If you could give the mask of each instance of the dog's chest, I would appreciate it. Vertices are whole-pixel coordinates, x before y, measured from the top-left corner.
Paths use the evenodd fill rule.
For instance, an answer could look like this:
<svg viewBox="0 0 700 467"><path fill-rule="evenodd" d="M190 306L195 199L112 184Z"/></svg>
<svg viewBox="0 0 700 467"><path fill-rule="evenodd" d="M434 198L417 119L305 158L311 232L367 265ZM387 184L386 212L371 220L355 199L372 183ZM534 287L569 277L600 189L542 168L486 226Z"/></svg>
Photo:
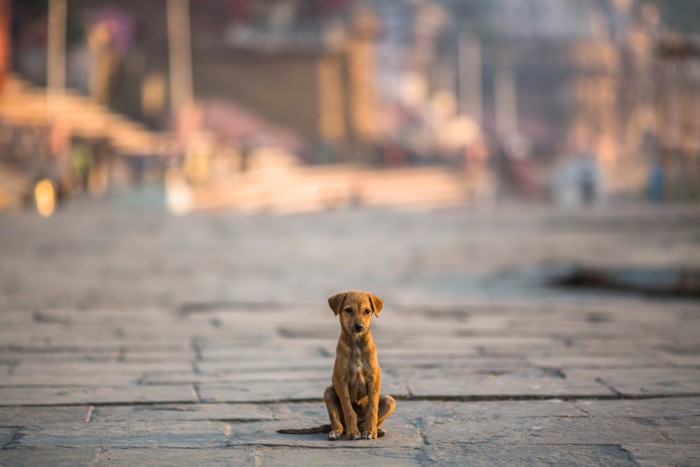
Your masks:
<svg viewBox="0 0 700 467"><path fill-rule="evenodd" d="M349 367L350 377L356 380L364 382L366 379L366 366L362 360L354 360L350 362Z"/></svg>
<svg viewBox="0 0 700 467"><path fill-rule="evenodd" d="M368 366L361 360L350 361L348 366L349 380L351 382L350 386L351 398L354 402L362 399L368 395L368 384L371 378L368 371Z"/></svg>

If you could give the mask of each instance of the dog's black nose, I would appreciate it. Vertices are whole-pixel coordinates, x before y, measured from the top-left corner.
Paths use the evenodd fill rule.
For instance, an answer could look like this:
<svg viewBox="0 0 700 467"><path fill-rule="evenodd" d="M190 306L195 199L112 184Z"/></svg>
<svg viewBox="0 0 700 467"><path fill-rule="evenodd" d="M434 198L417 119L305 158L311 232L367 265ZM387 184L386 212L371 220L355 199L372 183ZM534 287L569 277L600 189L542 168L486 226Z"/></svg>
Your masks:
<svg viewBox="0 0 700 467"><path fill-rule="evenodd" d="M355 332L359 332L363 330L363 325L359 323L358 323L354 325L354 328Z"/></svg>

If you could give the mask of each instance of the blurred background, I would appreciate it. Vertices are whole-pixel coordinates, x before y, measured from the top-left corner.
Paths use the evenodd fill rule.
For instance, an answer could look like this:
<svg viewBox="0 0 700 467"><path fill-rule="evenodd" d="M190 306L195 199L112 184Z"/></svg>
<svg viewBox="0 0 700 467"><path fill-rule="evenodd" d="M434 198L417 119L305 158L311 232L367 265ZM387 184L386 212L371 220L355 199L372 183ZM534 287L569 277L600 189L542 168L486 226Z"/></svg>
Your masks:
<svg viewBox="0 0 700 467"><path fill-rule="evenodd" d="M72 199L96 198L162 206L173 213L218 209L250 211L308 211L371 205L460 205L493 206L513 200L577 207L632 199L666 204L699 200L700 189L700 2L693 0L409 0L397 1L309 0L0 0L0 209L29 209L47 216Z"/></svg>

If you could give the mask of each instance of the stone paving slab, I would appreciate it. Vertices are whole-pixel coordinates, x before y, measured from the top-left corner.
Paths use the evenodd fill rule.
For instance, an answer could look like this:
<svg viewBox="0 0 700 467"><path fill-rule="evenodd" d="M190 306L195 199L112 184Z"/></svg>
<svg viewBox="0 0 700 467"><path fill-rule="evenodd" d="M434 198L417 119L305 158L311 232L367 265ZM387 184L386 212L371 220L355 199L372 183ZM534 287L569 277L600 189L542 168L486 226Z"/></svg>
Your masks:
<svg viewBox="0 0 700 467"><path fill-rule="evenodd" d="M154 403L193 402L197 401L197 396L191 385L163 385L159 386L140 385L136 386L78 386L64 387L56 386L46 387L42 386L22 387L0 387L0 405L54 405L77 404Z"/></svg>
<svg viewBox="0 0 700 467"><path fill-rule="evenodd" d="M134 448L155 447L178 448L204 448L225 447L230 440L233 433L231 426L222 422L200 421L174 421L160 422L131 420L125 423L99 422L36 426L23 427L21 442L21 446L44 447L50 446L67 447L78 447L88 446Z"/></svg>
<svg viewBox="0 0 700 467"><path fill-rule="evenodd" d="M83 448L87 445L95 447L95 454L115 453L107 459L119 462L142 459L171 459L175 448L184 449L182 461L186 462L192 452L201 452L201 459L216 462L256 462L250 456L263 450L272 462L297 459L305 449L326 454L318 458L320 463L351 459L347 451L358 451L358 460L373 456L386 457L386 465L433 462L454 465L459 462L479 465L504 463L557 462L567 465L589 465L593 463L620 465L635 465L637 452L650 463L650 459L662 460L660 453L675 453L669 458L684 459L677 452L688 452L688 460L697 455L697 445L691 437L698 425L698 414L677 418L667 410L668 402L680 408L684 403L664 399L624 401L644 411L647 417L640 418L635 410L627 415L591 416L590 407L598 404L612 406L618 401L585 401L589 410L577 409L581 402L547 401L485 402L399 401L397 413L387 423L388 437L376 441L330 442L322 434L295 436L277 434L274 430L284 427L312 426L324 421L325 413L321 403L256 405L220 404L129 407L97 407L95 415L82 421L57 420L51 416L37 425L49 407L1 408L0 413L5 418L27 425L5 429L16 441L0 453L0 463L23 458L16 453L26 451L28 460L47 452L48 447L56 448L63 461L86 455ZM63 407L63 418L83 415L70 413ZM684 404L696 405L700 399L694 399ZM76 451L64 451L64 447L74 447ZM287 456L285 448L295 451Z"/></svg>
<svg viewBox="0 0 700 467"><path fill-rule="evenodd" d="M607 397L615 395L614 391L597 381L593 378L562 377L556 372L551 373L538 370L523 370L516 372L499 374L495 371L491 374L477 375L439 370L424 370L413 376L406 377L410 393L416 397L471 397L488 396L496 398L540 397L545 398L558 398Z"/></svg>
<svg viewBox="0 0 700 467"><path fill-rule="evenodd" d="M662 416L671 417L697 417L700 421L700 400L696 397L663 397L665 398L647 399L605 400L586 400L576 401L575 405L582 410L588 415L594 417L658 417Z"/></svg>
<svg viewBox="0 0 700 467"><path fill-rule="evenodd" d="M421 463L429 463L444 466L461 466L528 465L584 466L597 465L613 466L617 467L637 465L630 453L621 446L612 444L592 445L568 445L554 444L520 445L478 445L460 446L456 453L438 446L427 448Z"/></svg>
<svg viewBox="0 0 700 467"><path fill-rule="evenodd" d="M192 371L192 364L185 361L181 363L169 361L154 363L108 362L83 362L71 363L63 362L59 365L50 366L45 363L29 363L23 362L15 367L3 383L6 386L84 386L88 385L103 386L118 386L124 383L133 383L137 381L145 374L151 372L165 372Z"/></svg>
<svg viewBox="0 0 700 467"><path fill-rule="evenodd" d="M700 416L700 310L696 301L554 289L542 283L542 271L551 263L700 266L700 212L694 209L564 212L534 210L485 213L462 210L403 213L381 209L291 216L204 214L184 218L84 207L86 211L68 209L50 219L0 213L0 465L365 465L697 465ZM386 421L387 437L375 441L329 442L323 434L298 436L277 434L279 428L316 426L327 421L322 395L330 380L339 324L325 302L330 293L349 288L371 289L385 300L386 307L372 325L383 370L383 392L397 396L397 411Z"/></svg>
<svg viewBox="0 0 700 467"><path fill-rule="evenodd" d="M627 444L623 445L623 449L630 453L637 465L644 467L655 467L676 466L689 465L687 466L700 465L700 445L697 441L691 444L646 443L640 444Z"/></svg>
<svg viewBox="0 0 700 467"><path fill-rule="evenodd" d="M0 465L10 467L18 467L42 465L48 465L72 467L79 466L89 466L96 459L99 448L92 447L74 448L62 448L53 446L46 448L28 448L30 447L5 449L0 451Z"/></svg>
<svg viewBox="0 0 700 467"><path fill-rule="evenodd" d="M700 395L700 373L699 369L678 368L655 368L645 369L643 378L639 378L639 369L624 368L615 370L607 369L572 371L573 375L582 372L603 382L613 388L617 392L625 396L676 395Z"/></svg>
<svg viewBox="0 0 700 467"><path fill-rule="evenodd" d="M90 407L91 420L101 422L126 423L133 421L167 422L172 421L214 421L224 423L240 424L267 421L275 421L284 413L291 413L282 406L267 404L247 404L243 403L227 404L210 404L203 403L183 405L171 404L132 406L134 405L118 406L110 406Z"/></svg>

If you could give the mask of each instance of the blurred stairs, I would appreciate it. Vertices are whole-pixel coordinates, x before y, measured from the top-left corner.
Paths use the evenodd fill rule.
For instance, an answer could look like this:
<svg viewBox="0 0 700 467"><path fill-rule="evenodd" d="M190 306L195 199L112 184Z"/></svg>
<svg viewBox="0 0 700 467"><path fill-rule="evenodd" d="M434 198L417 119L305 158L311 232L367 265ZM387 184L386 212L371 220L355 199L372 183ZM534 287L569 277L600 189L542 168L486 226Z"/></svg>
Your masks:
<svg viewBox="0 0 700 467"><path fill-rule="evenodd" d="M59 125L70 131L72 135L98 139L104 138L110 141L117 151L125 155L153 155L162 153L167 143L165 134L151 131L144 126L112 111L106 107L93 102L87 97L68 89L60 95L42 88L38 88L13 75L5 85L5 88L0 96L0 120L13 125L42 126Z"/></svg>
<svg viewBox="0 0 700 467"><path fill-rule="evenodd" d="M273 211L286 212L309 211L357 206L411 206L427 208L462 204L468 200L467 184L461 172L438 167L426 167L376 170L349 166L328 166L324 167L286 167L282 169L248 173L222 183L197 188L193 190L193 208L197 210L230 209L245 211Z"/></svg>

